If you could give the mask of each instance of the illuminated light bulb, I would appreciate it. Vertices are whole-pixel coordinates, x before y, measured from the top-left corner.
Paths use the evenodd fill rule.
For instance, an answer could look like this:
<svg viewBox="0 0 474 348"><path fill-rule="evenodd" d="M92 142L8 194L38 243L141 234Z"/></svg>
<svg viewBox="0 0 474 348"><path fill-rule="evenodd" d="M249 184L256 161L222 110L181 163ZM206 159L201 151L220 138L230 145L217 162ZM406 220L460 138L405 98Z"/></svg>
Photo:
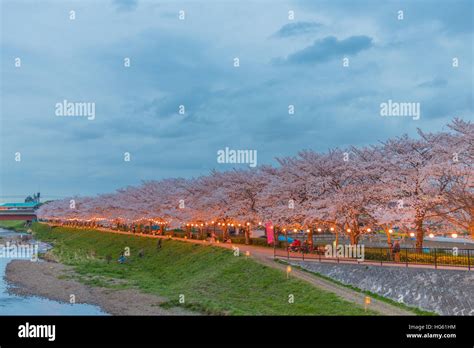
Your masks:
<svg viewBox="0 0 474 348"><path fill-rule="evenodd" d="M212 224L214 224L214 221L211 221Z"/></svg>
<svg viewBox="0 0 474 348"><path fill-rule="evenodd" d="M247 222L247 226L250 226L250 222Z"/></svg>
<svg viewBox="0 0 474 348"><path fill-rule="evenodd" d="M454 233L450 236L452 236L452 238L457 238L458 236L458 234Z"/></svg>
<svg viewBox="0 0 474 348"><path fill-rule="evenodd" d="M257 223L260 225L263 223L261 222Z"/></svg>
<svg viewBox="0 0 474 348"><path fill-rule="evenodd" d="M434 234L432 233L430 233L429 236L430 238L434 238Z"/></svg>
<svg viewBox="0 0 474 348"><path fill-rule="evenodd" d="M415 235L416 234L412 232L408 235L410 235L410 237L414 237Z"/></svg>
<svg viewBox="0 0 474 348"><path fill-rule="evenodd" d="M390 229L388 231L390 234L394 232L392 231L394 230Z"/></svg>
<svg viewBox="0 0 474 348"><path fill-rule="evenodd" d="M347 232L351 232L351 229L347 229Z"/></svg>
<svg viewBox="0 0 474 348"><path fill-rule="evenodd" d="M292 271L291 266L288 265L286 269L287 280L288 278L289 280L289 276L291 272Z"/></svg>
<svg viewBox="0 0 474 348"><path fill-rule="evenodd" d="M369 228L367 228L367 232L371 232L371 229Z"/></svg>
<svg viewBox="0 0 474 348"><path fill-rule="evenodd" d="M334 231L334 228L332 227L331 226L330 231Z"/></svg>
<svg viewBox="0 0 474 348"><path fill-rule="evenodd" d="M308 229L305 231L309 233L310 231L310 229Z"/></svg>
<svg viewBox="0 0 474 348"><path fill-rule="evenodd" d="M295 229L292 231L296 233L297 231L297 229Z"/></svg>
<svg viewBox="0 0 474 348"><path fill-rule="evenodd" d="M317 229L319 233L320 232L323 230L320 228Z"/></svg>

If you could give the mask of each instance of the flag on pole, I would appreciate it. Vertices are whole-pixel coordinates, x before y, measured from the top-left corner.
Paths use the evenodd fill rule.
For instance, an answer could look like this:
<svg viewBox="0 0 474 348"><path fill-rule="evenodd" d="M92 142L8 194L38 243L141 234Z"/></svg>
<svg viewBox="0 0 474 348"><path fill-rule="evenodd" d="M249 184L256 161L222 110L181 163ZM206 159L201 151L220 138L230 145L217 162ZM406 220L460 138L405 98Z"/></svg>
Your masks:
<svg viewBox="0 0 474 348"><path fill-rule="evenodd" d="M268 244L272 244L274 241L274 233L273 226L272 222L266 222L265 225L266 232L267 238L267 242Z"/></svg>

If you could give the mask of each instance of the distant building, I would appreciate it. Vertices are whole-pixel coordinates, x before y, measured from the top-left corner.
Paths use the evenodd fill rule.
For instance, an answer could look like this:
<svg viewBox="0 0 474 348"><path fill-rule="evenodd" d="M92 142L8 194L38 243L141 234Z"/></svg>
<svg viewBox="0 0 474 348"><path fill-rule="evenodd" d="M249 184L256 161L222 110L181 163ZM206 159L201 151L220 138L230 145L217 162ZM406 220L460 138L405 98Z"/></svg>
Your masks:
<svg viewBox="0 0 474 348"><path fill-rule="evenodd" d="M0 204L0 210L31 210L36 208L40 203L38 202L28 202L24 203L6 203Z"/></svg>

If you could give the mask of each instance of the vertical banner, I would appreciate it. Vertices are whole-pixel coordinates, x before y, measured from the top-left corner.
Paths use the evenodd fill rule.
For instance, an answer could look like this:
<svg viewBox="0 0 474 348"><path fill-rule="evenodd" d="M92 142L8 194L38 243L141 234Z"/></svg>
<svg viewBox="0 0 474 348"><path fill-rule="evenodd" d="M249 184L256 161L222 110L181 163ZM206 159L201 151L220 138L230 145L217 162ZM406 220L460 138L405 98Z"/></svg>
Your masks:
<svg viewBox="0 0 474 348"><path fill-rule="evenodd" d="M274 241L274 233L273 226L272 222L266 222L265 225L266 232L267 238L267 242L268 244L272 244Z"/></svg>

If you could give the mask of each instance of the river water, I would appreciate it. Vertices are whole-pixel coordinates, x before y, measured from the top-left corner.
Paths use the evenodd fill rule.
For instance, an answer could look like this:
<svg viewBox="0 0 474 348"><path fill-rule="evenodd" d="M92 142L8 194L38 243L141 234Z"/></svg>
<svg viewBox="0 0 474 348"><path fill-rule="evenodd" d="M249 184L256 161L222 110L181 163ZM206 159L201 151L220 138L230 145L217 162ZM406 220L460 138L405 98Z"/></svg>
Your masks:
<svg viewBox="0 0 474 348"><path fill-rule="evenodd" d="M85 304L72 304L59 302L35 296L19 296L8 293L8 284L4 276L7 264L15 258L10 258L0 257L0 315L108 315L97 306ZM0 237L7 237L13 234L18 235L18 233L6 230L0 228ZM43 250L49 246L45 244L39 244L39 251ZM0 244L5 244L5 240L0 240Z"/></svg>

